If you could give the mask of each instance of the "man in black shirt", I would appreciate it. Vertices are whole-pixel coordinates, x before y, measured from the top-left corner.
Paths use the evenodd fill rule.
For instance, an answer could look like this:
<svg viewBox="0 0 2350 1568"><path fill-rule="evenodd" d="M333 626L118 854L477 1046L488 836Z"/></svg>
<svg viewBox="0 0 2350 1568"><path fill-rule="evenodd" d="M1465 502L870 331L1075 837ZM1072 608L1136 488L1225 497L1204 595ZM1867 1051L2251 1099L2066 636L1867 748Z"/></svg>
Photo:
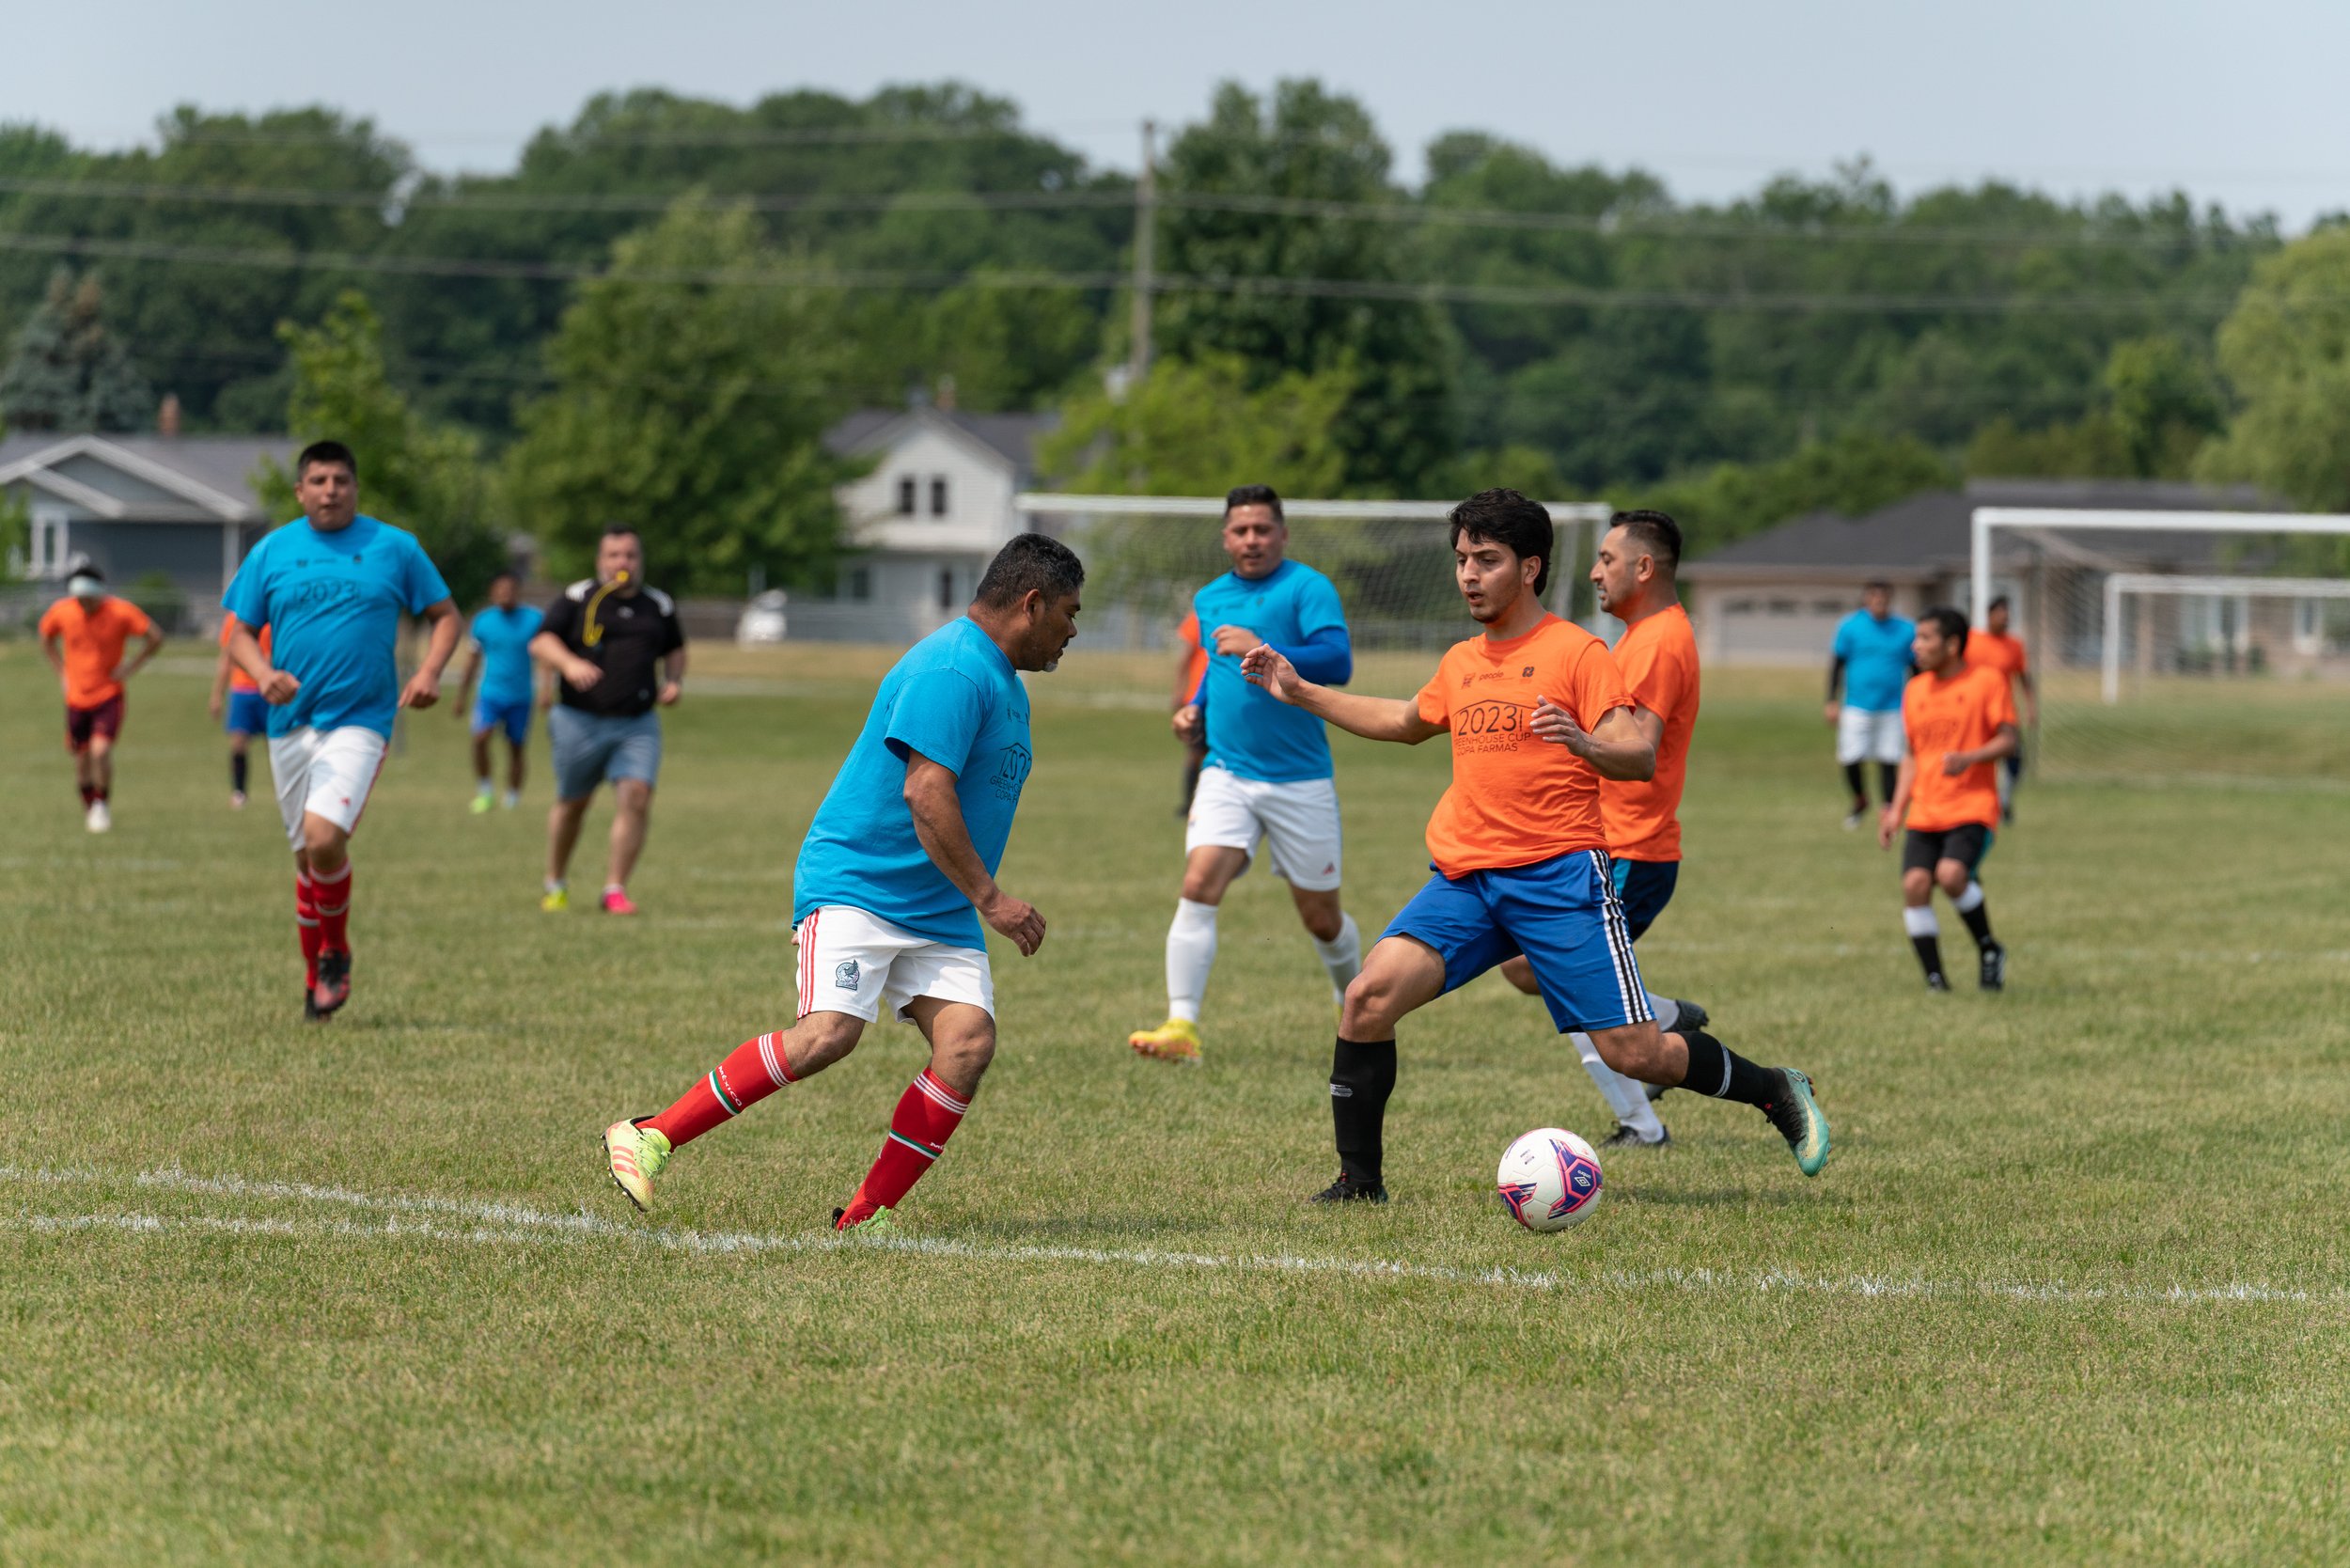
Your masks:
<svg viewBox="0 0 2350 1568"><path fill-rule="evenodd" d="M625 886L644 842L661 758L662 735L655 706L673 705L680 697L685 666L684 638L670 596L643 584L643 543L634 529L615 524L600 539L594 577L572 584L547 609L544 627L530 643L531 653L558 676L549 721L557 799L550 816L548 870L541 907L551 913L568 908L566 870L595 787L607 779L614 784L616 808L601 909L609 914L634 915Z"/></svg>

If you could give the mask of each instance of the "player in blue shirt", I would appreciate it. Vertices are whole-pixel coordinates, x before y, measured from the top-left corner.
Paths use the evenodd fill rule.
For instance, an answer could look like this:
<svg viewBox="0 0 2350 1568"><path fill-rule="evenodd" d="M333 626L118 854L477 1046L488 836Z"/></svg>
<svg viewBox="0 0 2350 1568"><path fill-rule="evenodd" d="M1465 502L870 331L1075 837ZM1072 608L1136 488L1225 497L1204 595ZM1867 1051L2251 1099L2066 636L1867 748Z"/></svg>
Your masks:
<svg viewBox="0 0 2350 1568"><path fill-rule="evenodd" d="M1136 1053L1162 1060L1198 1062L1203 1050L1198 1022L1216 948L1218 907L1231 883L1246 871L1261 839L1266 842L1339 997L1362 965L1358 929L1340 905L1341 831L1331 758L1323 720L1277 700L1241 674L1241 656L1259 645L1272 645L1318 683L1343 684L1353 673L1351 645L1337 590L1323 573L1285 557L1288 536L1279 497L1269 485L1245 485L1228 494L1220 540L1233 568L1198 591L1194 603L1208 666L1190 702L1175 713L1174 729L1188 743L1204 734L1208 751L1187 819L1183 888L1167 941L1167 1020L1128 1036Z"/></svg>
<svg viewBox="0 0 2350 1568"><path fill-rule="evenodd" d="M650 1208L653 1182L678 1148L773 1092L842 1059L884 1011L916 1024L931 1046L931 1060L901 1097L878 1158L834 1224L837 1230L888 1231L891 1212L938 1156L966 1110L995 1047L994 988L981 921L1032 956L1046 935L1043 917L994 880L1033 760L1027 696L1017 671L1052 671L1074 634L1084 569L1069 547L1040 534L1023 534L1004 546L983 575L966 615L916 644L884 679L863 729L809 827L794 871L797 1023L744 1043L660 1115L616 1121L603 1132L611 1177L640 1211Z"/></svg>
<svg viewBox="0 0 2350 1568"><path fill-rule="evenodd" d="M509 746L509 781L503 803L507 809L517 808L525 776L525 751L532 717L535 691L534 662L528 646L545 620L537 607L519 604L519 578L511 570L498 572L490 584L491 604L477 614L469 627L470 652L453 712L462 717L478 677L480 693L472 705L472 753L478 791L470 809L478 815L490 809L493 795L492 734L502 728Z"/></svg>
<svg viewBox="0 0 2350 1568"><path fill-rule="evenodd" d="M1863 762L1873 759L1879 765L1883 795L1890 803L1904 745L1902 713L1903 693L1913 669L1911 650L1915 622L1890 614L1891 588L1886 582L1872 582L1864 588L1864 606L1840 623L1834 638L1825 710L1827 723L1837 730L1837 758L1852 798L1843 826L1856 830L1869 808Z"/></svg>
<svg viewBox="0 0 2350 1568"><path fill-rule="evenodd" d="M346 929L352 884L348 848L384 760L396 713L401 707L429 708L438 699L441 674L454 651L461 627L447 588L413 534L357 512L356 458L340 442L321 441L304 448L295 464L296 496L306 515L267 534L245 557L223 599L236 621L227 651L270 705L267 726L274 787L295 859L297 924L306 963L305 1016L323 1020L349 1001L352 956ZM423 664L402 687L397 670L397 643L401 615L421 616L431 627ZM266 655L256 635L264 628L272 635Z"/></svg>

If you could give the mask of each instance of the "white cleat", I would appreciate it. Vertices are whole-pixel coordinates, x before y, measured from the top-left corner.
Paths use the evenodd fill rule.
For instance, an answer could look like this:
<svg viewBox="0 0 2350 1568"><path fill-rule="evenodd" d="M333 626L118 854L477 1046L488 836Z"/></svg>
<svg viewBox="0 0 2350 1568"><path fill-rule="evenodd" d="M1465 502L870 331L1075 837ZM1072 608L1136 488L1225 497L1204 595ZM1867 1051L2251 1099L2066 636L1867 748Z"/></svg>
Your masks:
<svg viewBox="0 0 2350 1568"><path fill-rule="evenodd" d="M95 834L103 834L111 829L111 817L108 804L102 800L91 802L86 816L86 824L88 832Z"/></svg>

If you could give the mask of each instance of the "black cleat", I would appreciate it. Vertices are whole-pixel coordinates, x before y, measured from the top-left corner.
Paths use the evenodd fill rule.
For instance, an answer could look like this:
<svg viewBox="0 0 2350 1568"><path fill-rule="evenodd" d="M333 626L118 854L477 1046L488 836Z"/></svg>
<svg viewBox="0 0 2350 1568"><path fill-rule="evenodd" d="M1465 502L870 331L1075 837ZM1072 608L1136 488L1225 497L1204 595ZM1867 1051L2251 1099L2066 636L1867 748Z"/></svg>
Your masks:
<svg viewBox="0 0 2350 1568"><path fill-rule="evenodd" d="M313 990L309 986L306 986L303 1004L305 1020L308 1022L323 1022L331 1015L319 1010Z"/></svg>
<svg viewBox="0 0 2350 1568"><path fill-rule="evenodd" d="M1606 1149L1664 1147L1671 1142L1668 1129L1665 1130L1659 1137L1653 1140L1645 1139L1629 1125L1619 1123L1614 1133L1600 1143L1599 1148Z"/></svg>
<svg viewBox="0 0 2350 1568"><path fill-rule="evenodd" d="M320 1017L330 1016L347 1003L351 995L352 955L347 951L330 951L320 954L317 983L313 989L313 1003Z"/></svg>
<svg viewBox="0 0 2350 1568"><path fill-rule="evenodd" d="M2002 945L1994 942L1983 947L1980 951L1979 983L1982 990L1987 992L1998 992L2003 990L2006 971L2006 951Z"/></svg>
<svg viewBox="0 0 2350 1568"><path fill-rule="evenodd" d="M1389 1200L1383 1184L1358 1184L1350 1174L1342 1172L1331 1185L1313 1196L1308 1201L1317 1204L1357 1202L1384 1204Z"/></svg>
<svg viewBox="0 0 2350 1568"><path fill-rule="evenodd" d="M1927 974L1925 978L1926 988L1932 993L1947 993L1951 989L1945 975L1939 971Z"/></svg>

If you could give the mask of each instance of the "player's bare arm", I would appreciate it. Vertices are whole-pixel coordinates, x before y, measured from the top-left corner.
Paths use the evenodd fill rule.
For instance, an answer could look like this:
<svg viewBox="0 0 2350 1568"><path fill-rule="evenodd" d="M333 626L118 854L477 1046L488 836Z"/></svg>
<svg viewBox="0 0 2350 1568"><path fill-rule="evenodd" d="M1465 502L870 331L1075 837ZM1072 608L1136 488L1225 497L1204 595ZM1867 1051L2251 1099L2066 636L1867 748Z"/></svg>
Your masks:
<svg viewBox="0 0 2350 1568"><path fill-rule="evenodd" d="M956 792L957 775L918 751L908 754L903 793L924 853L993 929L1014 942L1024 957L1035 954L1045 936L1045 920L1033 906L1003 892L986 868L971 839Z"/></svg>
<svg viewBox="0 0 2350 1568"><path fill-rule="evenodd" d="M45 655L59 682L61 689L67 686L67 673L62 652L62 638L56 634L53 633L41 638L41 645Z"/></svg>
<svg viewBox="0 0 2350 1568"><path fill-rule="evenodd" d="M2013 725L2002 723L1998 728L1993 739L1983 746L1964 751L1953 751L1944 754L1942 771L1947 776L1955 776L1981 763L1999 760L2015 753L2020 744L2019 732Z"/></svg>
<svg viewBox="0 0 2350 1568"><path fill-rule="evenodd" d="M657 697L662 706L674 706L682 696L682 682L686 670L686 651L682 648L663 657L664 682Z"/></svg>
<svg viewBox="0 0 2350 1568"><path fill-rule="evenodd" d="M472 707L472 694L484 664L484 656L480 646L477 645L469 650L466 665L461 677L459 692L450 711L462 722Z"/></svg>
<svg viewBox="0 0 2350 1568"><path fill-rule="evenodd" d="M1878 831L1880 849L1889 849L1905 820L1912 798L1916 780L1917 765L1914 752L1905 750L1899 766L1897 783L1891 798L1881 811Z"/></svg>
<svg viewBox="0 0 2350 1568"><path fill-rule="evenodd" d="M400 698L400 707L426 710L438 702L442 674L454 653L462 629L453 599L446 598L425 607L421 614L431 629L428 648L421 666L408 682Z"/></svg>
<svg viewBox="0 0 2350 1568"><path fill-rule="evenodd" d="M1251 649L1260 645L1264 639L1248 628L1227 624L1218 626L1213 634L1212 642L1214 652L1224 655L1244 655Z"/></svg>
<svg viewBox="0 0 2350 1568"><path fill-rule="evenodd" d="M151 660L164 644L164 638L163 633L151 623L144 637L144 647L135 658L114 672L112 678L118 682L127 682Z"/></svg>
<svg viewBox="0 0 2350 1568"><path fill-rule="evenodd" d="M535 635L528 646L533 658L552 669L573 689L584 691L595 685L601 680L602 670L593 662L572 652L554 633L542 632Z"/></svg>
<svg viewBox="0 0 2350 1568"><path fill-rule="evenodd" d="M222 717L234 665L225 645L220 650L216 658L213 681L208 702L208 715L216 721Z"/></svg>
<svg viewBox="0 0 2350 1568"><path fill-rule="evenodd" d="M1243 654L1243 675L1280 701L1300 708L1365 739L1417 745L1445 730L1421 716L1414 700L1376 698L1342 691L1303 681L1289 659L1268 645L1258 645Z"/></svg>
<svg viewBox="0 0 2350 1568"><path fill-rule="evenodd" d="M273 667L261 650L258 638L250 628L240 621L232 633L227 651L227 657L256 683L266 701L274 705L281 705L291 701L300 689L300 682L289 672Z"/></svg>
<svg viewBox="0 0 2350 1568"><path fill-rule="evenodd" d="M1540 696L1528 729L1539 739L1561 745L1590 764L1603 778L1645 782L1654 776L1656 741L1662 730L1661 719L1648 713L1650 724L1643 726L1636 707L1616 707L1605 713L1592 730L1584 730L1568 710Z"/></svg>

